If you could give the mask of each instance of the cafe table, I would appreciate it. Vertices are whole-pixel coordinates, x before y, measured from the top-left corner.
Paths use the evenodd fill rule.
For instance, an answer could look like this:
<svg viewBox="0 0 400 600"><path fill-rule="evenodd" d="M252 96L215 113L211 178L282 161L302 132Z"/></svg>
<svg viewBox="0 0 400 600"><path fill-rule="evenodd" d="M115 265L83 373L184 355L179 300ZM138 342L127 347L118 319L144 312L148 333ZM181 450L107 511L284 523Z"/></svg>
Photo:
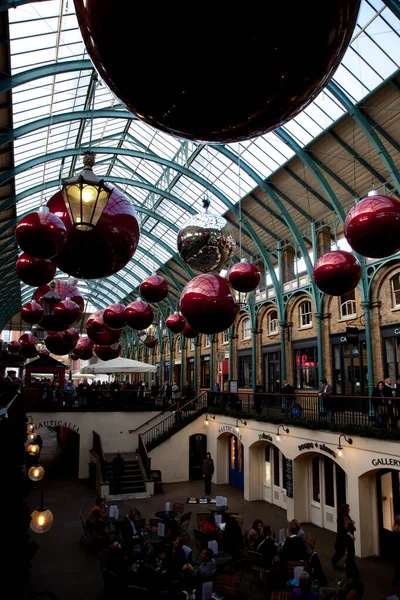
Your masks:
<svg viewBox="0 0 400 600"><path fill-rule="evenodd" d="M226 512L229 508L228 506L217 506L214 508L207 507L207 511L208 510L213 514L222 514Z"/></svg>
<svg viewBox="0 0 400 600"><path fill-rule="evenodd" d="M117 518L113 517L106 517L105 521L106 520L108 524L109 529L111 525L114 527L116 535L119 540L120 536L120 526L122 522L125 518L123 515L119 515Z"/></svg>
<svg viewBox="0 0 400 600"><path fill-rule="evenodd" d="M159 511L155 513L155 515L156 517L164 521L170 520L171 519L175 519L178 515L178 513L174 511L167 511L169 512L163 511Z"/></svg>

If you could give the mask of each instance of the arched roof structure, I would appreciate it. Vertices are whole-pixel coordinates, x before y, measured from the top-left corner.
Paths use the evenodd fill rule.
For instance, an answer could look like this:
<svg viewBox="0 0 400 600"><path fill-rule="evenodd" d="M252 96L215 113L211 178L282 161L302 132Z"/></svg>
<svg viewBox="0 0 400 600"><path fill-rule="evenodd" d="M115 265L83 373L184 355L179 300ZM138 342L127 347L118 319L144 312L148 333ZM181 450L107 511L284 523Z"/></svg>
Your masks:
<svg viewBox="0 0 400 600"><path fill-rule="evenodd" d="M88 310L135 298L140 282L155 269L167 279L171 290L162 312L175 309L182 288L194 272L177 256L176 235L189 216L201 210L201 200L206 193L211 200L213 212L224 215L232 226L238 242L235 260L243 256L263 261L273 285L277 285L275 270L278 253L287 243L294 244L310 275L312 267L313 234L316 224L328 223L340 234L344 217L354 201L375 187L400 197L400 72L400 6L397 0L363 0L352 42L331 82L312 104L290 122L268 134L239 144L209 145L178 139L151 128L123 108L99 78L87 55L76 20L72 0L52 0L46 1L4 0L0 7L0 26L4 42L0 50L0 140L1 160L0 183L0 331L30 298L33 290L20 282L14 270L19 250L14 239L14 226L21 216L36 209L59 189L61 179L81 171L80 154L91 146L98 156L94 171L121 190L132 202L140 218L141 241L133 258L119 273L105 279L79 282L88 304ZM245 74L238 71L238 84L247 85Z"/></svg>

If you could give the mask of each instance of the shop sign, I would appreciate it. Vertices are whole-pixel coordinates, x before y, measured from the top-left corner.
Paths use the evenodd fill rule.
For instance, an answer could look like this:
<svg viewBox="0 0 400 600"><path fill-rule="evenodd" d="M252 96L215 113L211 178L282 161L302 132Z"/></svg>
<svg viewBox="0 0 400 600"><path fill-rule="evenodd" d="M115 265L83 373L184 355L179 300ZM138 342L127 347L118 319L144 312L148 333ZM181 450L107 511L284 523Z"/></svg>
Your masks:
<svg viewBox="0 0 400 600"><path fill-rule="evenodd" d="M299 451L306 450L315 450L313 449L319 450L328 454L329 454L335 458L336 458L336 453L330 448L323 443L316 443L308 442L302 444L298 446Z"/></svg>
<svg viewBox="0 0 400 600"><path fill-rule="evenodd" d="M37 426L35 427L38 429L44 427L64 427L72 430L76 432L77 433L79 433L79 428L75 424L64 422L60 420L59 421L55 420L49 420L47 421L39 422Z"/></svg>
<svg viewBox="0 0 400 600"><path fill-rule="evenodd" d="M272 436L270 434L262 433L260 434L258 434L258 439L261 440L267 440L272 442L273 440Z"/></svg>
<svg viewBox="0 0 400 600"><path fill-rule="evenodd" d="M218 428L218 432L219 434L227 432L234 434L238 439L242 440L242 434L241 436L240 432L237 432L235 427L227 425L225 425Z"/></svg>
<svg viewBox="0 0 400 600"><path fill-rule="evenodd" d="M391 458L386 458L381 457L383 458L379 458L373 459L371 460L373 466L392 466L399 467L400 469L400 460Z"/></svg>

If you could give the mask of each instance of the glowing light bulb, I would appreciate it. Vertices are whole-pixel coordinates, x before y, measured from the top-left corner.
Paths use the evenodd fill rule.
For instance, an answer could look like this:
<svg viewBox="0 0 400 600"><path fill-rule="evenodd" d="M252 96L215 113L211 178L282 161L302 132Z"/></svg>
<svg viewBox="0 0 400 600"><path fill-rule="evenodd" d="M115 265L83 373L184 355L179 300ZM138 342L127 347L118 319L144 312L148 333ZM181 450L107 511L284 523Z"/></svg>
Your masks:
<svg viewBox="0 0 400 600"><path fill-rule="evenodd" d="M279 442L280 440L280 435L278 435L280 434L276 435L276 441Z"/></svg>
<svg viewBox="0 0 400 600"><path fill-rule="evenodd" d="M93 187L86 187L86 188L82 190L82 201L87 203L94 202L96 195L95 191L94 191Z"/></svg>
<svg viewBox="0 0 400 600"><path fill-rule="evenodd" d="M209 424L209 422L207 418L205 421L205 425L208 426Z"/></svg>
<svg viewBox="0 0 400 600"><path fill-rule="evenodd" d="M341 457L343 456L343 449L340 447L337 448L338 452L338 456Z"/></svg>
<svg viewBox="0 0 400 600"><path fill-rule="evenodd" d="M44 516L40 515L42 516L39 516L37 521L39 526L43 526L44 522L45 524L45 520Z"/></svg>

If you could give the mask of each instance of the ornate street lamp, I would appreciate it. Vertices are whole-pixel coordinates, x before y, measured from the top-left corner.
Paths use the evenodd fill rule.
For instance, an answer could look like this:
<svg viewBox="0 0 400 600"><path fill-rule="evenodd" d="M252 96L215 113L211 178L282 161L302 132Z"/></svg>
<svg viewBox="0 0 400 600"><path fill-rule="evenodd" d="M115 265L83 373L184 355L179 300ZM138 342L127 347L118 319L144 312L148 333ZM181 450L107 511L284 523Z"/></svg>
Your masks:
<svg viewBox="0 0 400 600"><path fill-rule="evenodd" d="M29 468L28 475L31 480L35 482L39 481L43 478L44 474L44 468L40 465L35 465Z"/></svg>
<svg viewBox="0 0 400 600"><path fill-rule="evenodd" d="M41 496L41 500L40 507L33 511L31 517L30 528L36 533L41 534L47 532L51 527L53 523L54 518L52 512L48 508L44 507L43 500L43 492L38 488L31 488L38 490Z"/></svg>

